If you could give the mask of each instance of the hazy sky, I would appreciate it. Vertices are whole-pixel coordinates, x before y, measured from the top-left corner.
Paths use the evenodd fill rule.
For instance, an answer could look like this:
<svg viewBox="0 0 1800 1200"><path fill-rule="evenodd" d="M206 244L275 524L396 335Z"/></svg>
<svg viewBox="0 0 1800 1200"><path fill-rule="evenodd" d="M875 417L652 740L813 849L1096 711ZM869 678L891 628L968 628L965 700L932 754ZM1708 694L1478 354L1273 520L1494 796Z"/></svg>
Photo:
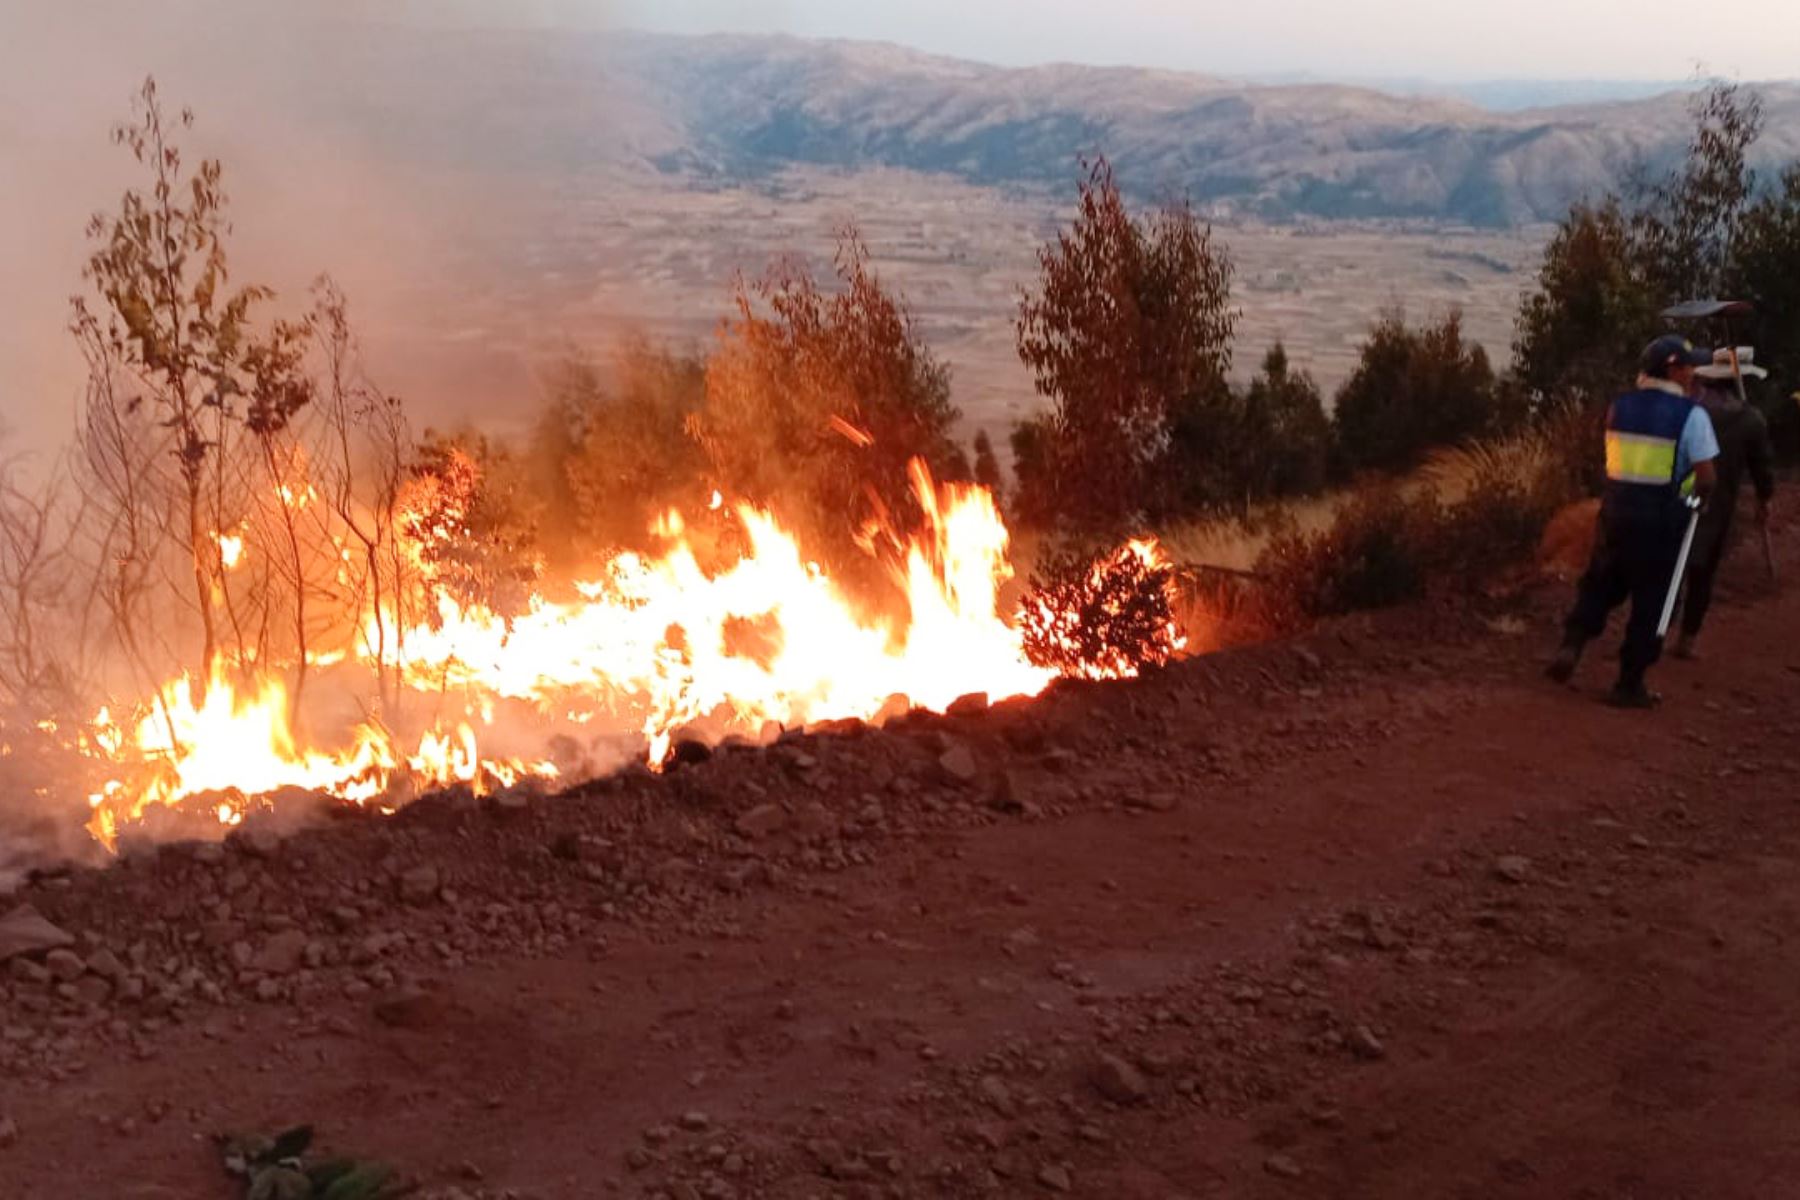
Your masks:
<svg viewBox="0 0 1800 1200"><path fill-rule="evenodd" d="M639 27L673 31L769 31L888 40L1007 64L1067 60L1157 66L1236 74L1300 71L1335 77L1686 79L1702 64L1708 73L1752 79L1788 78L1800 73L1800 5L1794 0L1738 0L1718 8L1683 0L1512 0L1508 3L1447 3L1442 0L763 0L612 0L612 18ZM536 6L549 20L581 20L602 5L565 0Z"/></svg>

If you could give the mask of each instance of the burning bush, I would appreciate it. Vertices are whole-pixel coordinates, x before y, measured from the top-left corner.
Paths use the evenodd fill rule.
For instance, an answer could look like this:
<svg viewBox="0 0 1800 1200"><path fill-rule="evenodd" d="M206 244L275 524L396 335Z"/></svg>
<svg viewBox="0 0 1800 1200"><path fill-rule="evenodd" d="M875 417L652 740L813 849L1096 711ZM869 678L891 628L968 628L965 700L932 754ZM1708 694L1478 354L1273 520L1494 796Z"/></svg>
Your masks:
<svg viewBox="0 0 1800 1200"><path fill-rule="evenodd" d="M1185 645L1174 620L1172 605L1173 570L1153 541L1134 541L1116 550L1099 554L1064 551L1051 552L1039 563L1019 617L1026 655L1033 663L1069 676L1093 679L1134 675L1144 667L1164 664Z"/></svg>

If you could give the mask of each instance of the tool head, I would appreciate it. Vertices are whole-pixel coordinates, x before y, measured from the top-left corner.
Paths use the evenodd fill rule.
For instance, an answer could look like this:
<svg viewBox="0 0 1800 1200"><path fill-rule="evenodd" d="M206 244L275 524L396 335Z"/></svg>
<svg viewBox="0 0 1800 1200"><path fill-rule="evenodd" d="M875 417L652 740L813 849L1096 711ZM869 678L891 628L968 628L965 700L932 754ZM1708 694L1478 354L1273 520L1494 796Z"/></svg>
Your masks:
<svg viewBox="0 0 1800 1200"><path fill-rule="evenodd" d="M1666 309L1660 314L1664 319L1675 320L1702 319L1748 315L1754 312L1754 303L1742 300L1698 299L1681 302Z"/></svg>

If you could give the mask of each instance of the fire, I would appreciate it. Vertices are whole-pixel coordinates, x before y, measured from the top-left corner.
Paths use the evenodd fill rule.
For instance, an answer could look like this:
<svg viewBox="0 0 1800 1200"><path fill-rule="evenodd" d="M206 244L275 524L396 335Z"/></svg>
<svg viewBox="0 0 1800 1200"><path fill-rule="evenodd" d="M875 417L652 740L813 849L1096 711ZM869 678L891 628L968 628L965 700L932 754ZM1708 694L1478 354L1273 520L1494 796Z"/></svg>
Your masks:
<svg viewBox="0 0 1800 1200"><path fill-rule="evenodd" d="M139 766L94 793L92 832L106 842L151 808L215 794L249 798L295 787L362 804L388 804L397 791L464 783L480 790L558 774L556 764L488 754L499 712L532 714L544 727L609 728L639 739L639 752L656 766L686 729L710 739L851 716L873 720L911 705L940 710L962 695L981 691L996 699L1037 694L1056 674L1027 660L1018 628L1001 614L1001 591L1012 577L1007 529L990 493L976 486L935 484L919 465L913 482L925 519L888 563L895 596L876 612L832 580L773 514L745 504L729 509L748 547L735 561L708 569L680 513L669 513L659 525L670 546L661 555L619 554L560 601L538 595L509 617L438 594L429 619L402 622L394 609L367 612L356 647L341 663L326 649L308 658L338 671L385 667L368 648L381 644L378 623L402 649L396 673L410 697L427 699L443 715L404 747L398 734L375 721L360 721L334 741L304 736L286 686L262 670L240 680L221 667L202 692L185 677L172 681L123 729L103 712L93 725L96 753ZM223 825L243 819L242 804L227 801L216 812Z"/></svg>
<svg viewBox="0 0 1800 1200"><path fill-rule="evenodd" d="M245 538L240 534L215 533L214 537L219 549L221 563L226 570L233 570L241 563L245 549Z"/></svg>

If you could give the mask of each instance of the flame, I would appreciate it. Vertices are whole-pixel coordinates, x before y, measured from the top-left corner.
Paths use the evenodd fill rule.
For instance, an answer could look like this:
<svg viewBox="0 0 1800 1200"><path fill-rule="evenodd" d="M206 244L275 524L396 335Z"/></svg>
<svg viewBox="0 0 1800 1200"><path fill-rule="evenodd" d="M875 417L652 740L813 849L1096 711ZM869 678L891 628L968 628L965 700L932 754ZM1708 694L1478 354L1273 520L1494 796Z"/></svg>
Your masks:
<svg viewBox="0 0 1800 1200"><path fill-rule="evenodd" d="M879 606L853 596L816 563L774 514L745 504L729 510L748 547L736 561L707 568L680 512L668 512L656 525L670 545L660 556L619 553L562 601L536 595L509 617L438 593L427 619L403 623L395 610L368 611L354 649L316 651L307 662L320 669L394 671L410 697L426 697L445 714L408 742L377 721L358 722L334 743L303 735L287 689L262 663L240 679L222 665L202 691L185 676L166 683L125 729L102 709L87 742L97 756L132 765L91 795L93 834L107 844L156 805L180 805L205 795L224 826L244 820L245 799L296 788L387 808L398 790L467 784L479 791L559 774L556 764L488 753L499 713L527 711L543 723L628 730L654 767L689 726L714 739L735 733L758 737L770 721L788 728L845 716L875 720L911 705L939 710L969 692L1000 698L1035 695L1056 676L1026 659L1020 633L1001 613L1001 591L1012 577L1008 532L991 494L976 485L936 485L917 463L912 481L925 520L887 565L894 594ZM397 663L374 661L378 619L405 649ZM1153 545L1133 543L1132 553L1155 553Z"/></svg>
<svg viewBox="0 0 1800 1200"><path fill-rule="evenodd" d="M242 560L245 548L245 538L240 534L228 534L215 532L213 536L218 546L222 565L228 571L236 568Z"/></svg>

